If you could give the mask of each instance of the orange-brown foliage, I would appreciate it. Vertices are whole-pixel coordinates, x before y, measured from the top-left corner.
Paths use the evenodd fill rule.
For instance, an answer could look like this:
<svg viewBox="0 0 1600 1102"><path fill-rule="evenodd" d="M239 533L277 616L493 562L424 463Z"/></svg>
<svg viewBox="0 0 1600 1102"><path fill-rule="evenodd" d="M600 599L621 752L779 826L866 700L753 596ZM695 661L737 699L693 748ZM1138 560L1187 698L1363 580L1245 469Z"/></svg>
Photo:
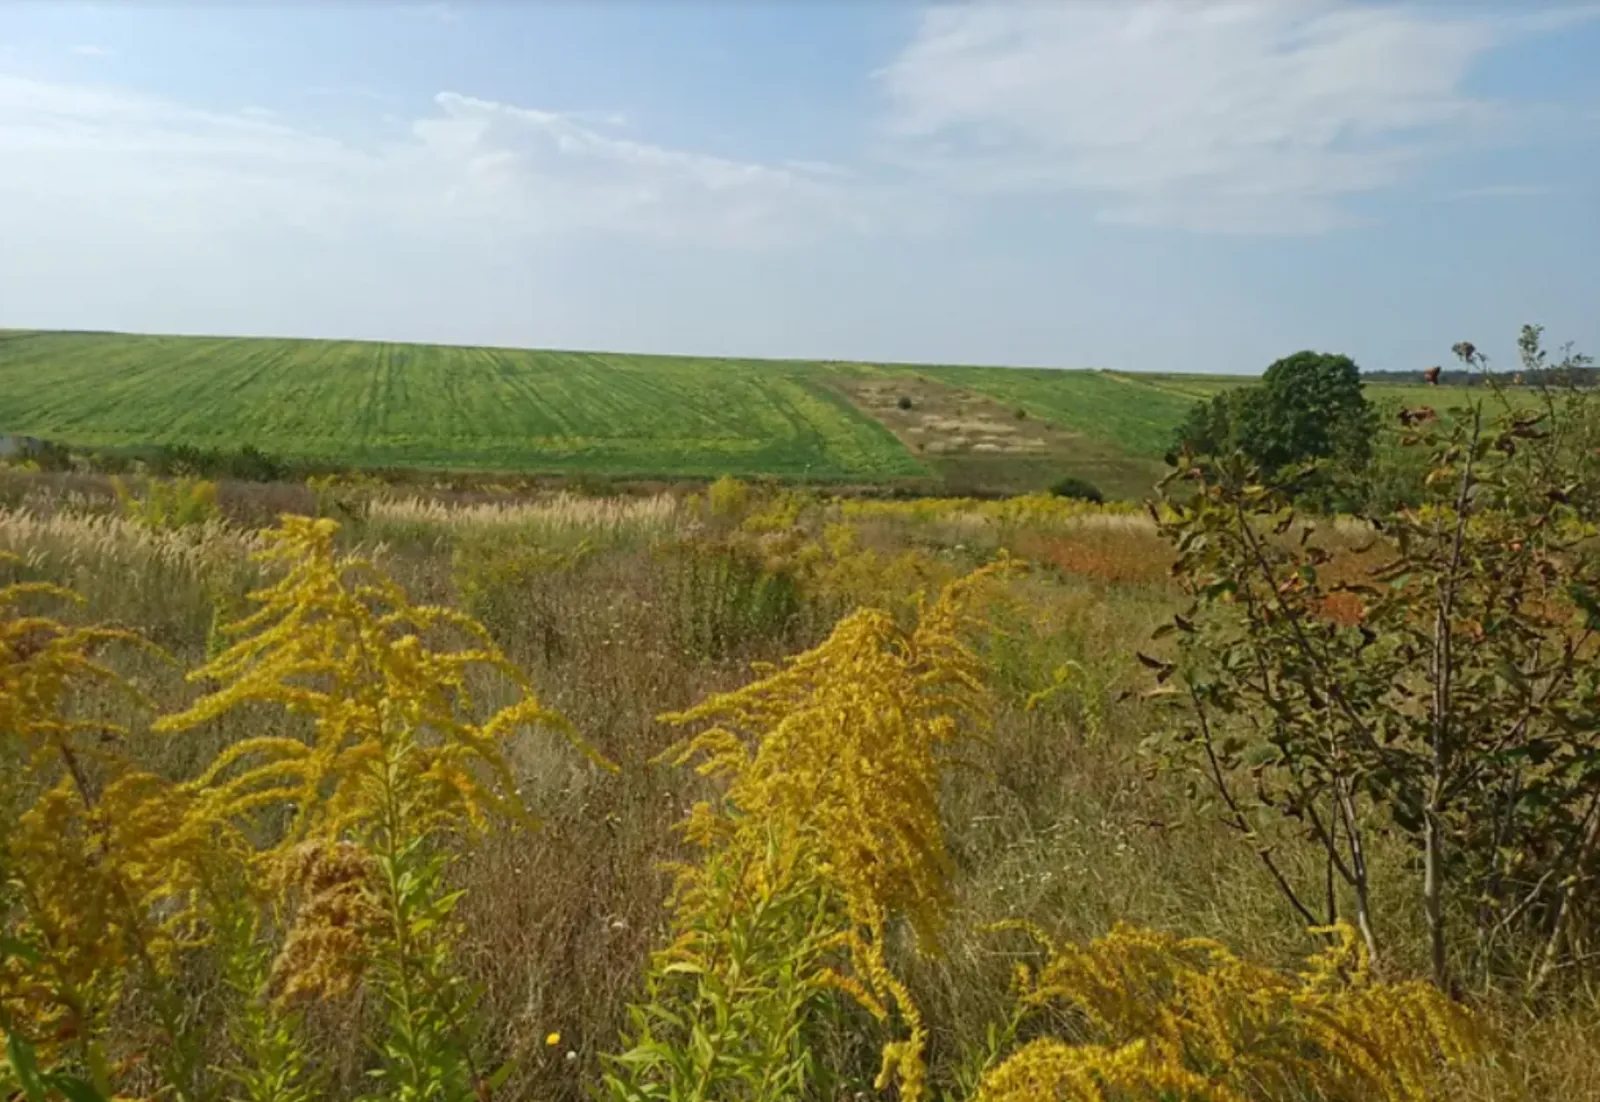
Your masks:
<svg viewBox="0 0 1600 1102"><path fill-rule="evenodd" d="M1160 584L1168 580L1172 558L1170 550L1152 531L1128 527L1117 529L1088 529L1061 534L1027 533L1016 539L1013 550L1020 556L1035 562L1052 566L1066 575L1109 584Z"/></svg>

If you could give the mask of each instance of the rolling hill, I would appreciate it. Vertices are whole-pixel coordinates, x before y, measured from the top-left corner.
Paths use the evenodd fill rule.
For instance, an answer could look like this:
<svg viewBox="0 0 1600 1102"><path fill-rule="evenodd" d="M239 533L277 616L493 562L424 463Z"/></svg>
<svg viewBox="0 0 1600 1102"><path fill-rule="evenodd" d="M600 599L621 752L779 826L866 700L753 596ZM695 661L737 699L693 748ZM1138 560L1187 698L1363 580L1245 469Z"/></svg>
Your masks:
<svg viewBox="0 0 1600 1102"><path fill-rule="evenodd" d="M849 482L913 480L957 488L1030 489L1067 473L1089 479L1115 495L1141 494L1161 473L1160 456L1191 402L1245 378L1073 370L724 359L344 341L158 336L107 333L0 330L0 432L35 435L87 447L130 447L177 443L229 448L250 444L284 458L363 466L655 477L702 477L728 473Z"/></svg>

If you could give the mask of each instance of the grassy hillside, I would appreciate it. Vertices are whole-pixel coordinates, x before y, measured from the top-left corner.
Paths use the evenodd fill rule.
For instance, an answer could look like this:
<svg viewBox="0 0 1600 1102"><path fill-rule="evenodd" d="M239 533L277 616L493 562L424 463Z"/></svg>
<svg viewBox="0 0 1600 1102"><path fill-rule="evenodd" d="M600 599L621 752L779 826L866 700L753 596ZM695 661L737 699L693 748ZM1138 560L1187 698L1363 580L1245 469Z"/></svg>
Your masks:
<svg viewBox="0 0 1600 1102"><path fill-rule="evenodd" d="M1180 422L1196 398L1153 383L1150 377L1098 371L1073 371L979 367L941 367L924 372L934 379L1016 406L1074 432L1115 445L1129 455L1157 457L1170 445L1174 427Z"/></svg>
<svg viewBox="0 0 1600 1102"><path fill-rule="evenodd" d="M763 361L357 342L0 331L0 431L37 435L85 447L178 443L227 448L250 444L281 457L355 465L640 476L770 475L836 481L934 480L953 490L1037 490L1065 474L1087 479L1114 496L1142 496L1162 473L1160 458L1190 404L1248 377L981 367ZM1455 390L1389 385L1369 388L1381 406L1428 401L1444 408L1463 395Z"/></svg>
<svg viewBox="0 0 1600 1102"><path fill-rule="evenodd" d="M373 343L40 333L0 338L0 431L28 433L91 446L172 442L220 446L248 443L282 456L336 460L357 464L663 475L769 474L844 479L875 479L921 474L924 468L881 426L859 412L816 376L787 365L740 361Z"/></svg>

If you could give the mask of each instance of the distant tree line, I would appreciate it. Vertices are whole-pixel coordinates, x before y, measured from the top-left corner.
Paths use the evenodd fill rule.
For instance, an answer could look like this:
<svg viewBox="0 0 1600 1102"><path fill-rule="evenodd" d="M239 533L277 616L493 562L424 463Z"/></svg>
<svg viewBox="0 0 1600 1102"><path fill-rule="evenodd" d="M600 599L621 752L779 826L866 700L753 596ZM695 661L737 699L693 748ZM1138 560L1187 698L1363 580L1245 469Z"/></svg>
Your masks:
<svg viewBox="0 0 1600 1102"><path fill-rule="evenodd" d="M1520 387L1585 388L1600 386L1600 369L1592 366L1569 366L1562 368L1551 368L1540 371L1485 372L1468 369L1441 369L1429 379L1429 372L1390 370L1374 371L1364 369L1361 373L1364 382L1399 384L1433 381L1444 386L1461 387L1516 386Z"/></svg>

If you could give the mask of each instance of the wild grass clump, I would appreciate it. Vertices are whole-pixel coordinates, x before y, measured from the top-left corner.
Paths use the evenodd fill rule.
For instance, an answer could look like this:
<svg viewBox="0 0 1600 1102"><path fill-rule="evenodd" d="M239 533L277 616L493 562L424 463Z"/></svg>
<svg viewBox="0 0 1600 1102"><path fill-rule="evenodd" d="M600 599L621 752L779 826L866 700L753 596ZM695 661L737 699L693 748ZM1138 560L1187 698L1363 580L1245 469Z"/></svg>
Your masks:
<svg viewBox="0 0 1600 1102"><path fill-rule="evenodd" d="M517 538L549 547L571 547L583 542L639 546L669 534L678 521L678 504L669 494L639 499L597 499L562 493L540 501L490 502L455 506L419 497L373 499L366 507L365 532L368 539L396 544L418 543L439 545L467 537Z"/></svg>

